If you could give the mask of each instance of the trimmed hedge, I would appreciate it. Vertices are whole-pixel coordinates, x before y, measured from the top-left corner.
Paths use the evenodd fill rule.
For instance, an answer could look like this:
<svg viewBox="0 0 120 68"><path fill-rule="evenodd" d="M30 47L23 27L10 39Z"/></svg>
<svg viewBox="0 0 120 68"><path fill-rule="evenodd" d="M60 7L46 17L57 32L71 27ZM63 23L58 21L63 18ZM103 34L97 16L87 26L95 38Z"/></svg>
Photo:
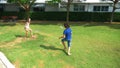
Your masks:
<svg viewBox="0 0 120 68"><path fill-rule="evenodd" d="M105 22L110 20L111 13L109 12L70 12L70 21L94 21L101 22ZM56 21L65 21L66 19L66 12L31 12L31 15L30 13L32 20L41 20ZM24 19L25 15L25 12L0 12L0 18L3 16L18 16L18 19ZM120 21L120 13L114 13L114 21Z"/></svg>
<svg viewBox="0 0 120 68"><path fill-rule="evenodd" d="M34 20L52 20L57 21L55 20L65 21L66 19L66 12L34 12L31 14L31 18Z"/></svg>

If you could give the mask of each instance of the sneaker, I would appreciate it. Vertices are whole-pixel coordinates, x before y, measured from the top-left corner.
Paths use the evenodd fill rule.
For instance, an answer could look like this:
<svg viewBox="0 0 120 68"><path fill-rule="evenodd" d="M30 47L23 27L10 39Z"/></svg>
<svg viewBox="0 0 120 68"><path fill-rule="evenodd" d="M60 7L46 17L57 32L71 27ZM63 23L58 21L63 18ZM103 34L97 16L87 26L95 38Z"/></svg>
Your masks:
<svg viewBox="0 0 120 68"><path fill-rule="evenodd" d="M68 55L71 55L71 53L68 53Z"/></svg>

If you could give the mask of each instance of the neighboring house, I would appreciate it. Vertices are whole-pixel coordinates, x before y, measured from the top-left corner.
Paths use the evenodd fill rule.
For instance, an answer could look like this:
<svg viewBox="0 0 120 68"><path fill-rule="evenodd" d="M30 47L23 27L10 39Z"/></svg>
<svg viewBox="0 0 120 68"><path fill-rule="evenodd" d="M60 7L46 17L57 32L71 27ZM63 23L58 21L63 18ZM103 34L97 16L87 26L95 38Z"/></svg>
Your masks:
<svg viewBox="0 0 120 68"><path fill-rule="evenodd" d="M70 11L73 12L112 12L113 7L113 3L112 0L73 0L73 1L70 6ZM66 11L66 7L65 9L66 4L64 3L68 1L66 0L62 0L65 1L65 2L52 4L46 3L51 0L36 0L35 4L32 6L31 11L38 11L43 12L47 11L45 12L54 11L58 11L58 12L62 11ZM0 0L0 11L21 11L21 7L20 9L19 5L15 4L11 4L7 3L7 0ZM120 8L120 1L117 5L118 8ZM120 10L120 9L118 9L114 12L119 12Z"/></svg>
<svg viewBox="0 0 120 68"><path fill-rule="evenodd" d="M0 0L0 3L7 3L7 0Z"/></svg>
<svg viewBox="0 0 120 68"><path fill-rule="evenodd" d="M4 4L7 3L7 0L0 0L0 11L4 11Z"/></svg>
<svg viewBox="0 0 120 68"><path fill-rule="evenodd" d="M3 11L1 12L6 11L18 11L16 12L20 11L24 11L23 10L18 4L15 4L7 3L7 0L0 0L0 12ZM35 4L32 6L31 11L45 11L45 0L36 0Z"/></svg>
<svg viewBox="0 0 120 68"><path fill-rule="evenodd" d="M70 11L75 12L112 12L113 7L113 3L112 0L73 0L72 5L71 3ZM61 11L66 11L66 9L61 7L65 4L62 5L62 2L59 7L61 8ZM118 8L120 8L120 1L117 5ZM119 12L120 10L120 9L117 9L116 12ZM63 0L65 1L67 0Z"/></svg>
<svg viewBox="0 0 120 68"><path fill-rule="evenodd" d="M58 4L48 4L44 3L47 1L43 0L36 0L35 4L32 6L31 11L37 11L41 12L48 11L58 11L59 7L58 8ZM12 12L17 11L17 12L20 11L25 11L17 4L15 4L7 3L7 0L0 0L0 12L7 11L14 11Z"/></svg>

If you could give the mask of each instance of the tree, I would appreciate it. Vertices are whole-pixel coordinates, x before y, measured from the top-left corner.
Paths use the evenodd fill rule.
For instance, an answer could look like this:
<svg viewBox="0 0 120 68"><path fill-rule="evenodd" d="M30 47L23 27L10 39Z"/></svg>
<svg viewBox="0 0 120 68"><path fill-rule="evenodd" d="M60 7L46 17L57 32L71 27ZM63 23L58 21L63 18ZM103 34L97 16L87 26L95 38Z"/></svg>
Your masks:
<svg viewBox="0 0 120 68"><path fill-rule="evenodd" d="M30 16L30 9L32 5L33 5L36 0L8 0L8 2L13 3L18 3L25 11L27 20Z"/></svg>
<svg viewBox="0 0 120 68"><path fill-rule="evenodd" d="M70 6L73 0L52 0L52 3L57 3L55 2L61 3L61 5L65 4L66 6L65 7L67 11L66 20L67 23L69 23L69 18Z"/></svg>
<svg viewBox="0 0 120 68"><path fill-rule="evenodd" d="M68 24L69 22L69 15L70 9L70 5L73 0L68 0L67 3L67 8L66 6L67 11L67 15L66 18Z"/></svg>
<svg viewBox="0 0 120 68"><path fill-rule="evenodd" d="M118 0L112 0L113 2L113 9L111 15L110 23L114 22L113 21L113 18L115 10L119 8L116 7L116 5L118 2Z"/></svg>
<svg viewBox="0 0 120 68"><path fill-rule="evenodd" d="M7 0L8 3L17 3L17 0Z"/></svg>
<svg viewBox="0 0 120 68"><path fill-rule="evenodd" d="M32 5L33 5L36 0L17 0L17 1L21 7L25 10L26 14L26 15L27 20L30 16L30 9Z"/></svg>

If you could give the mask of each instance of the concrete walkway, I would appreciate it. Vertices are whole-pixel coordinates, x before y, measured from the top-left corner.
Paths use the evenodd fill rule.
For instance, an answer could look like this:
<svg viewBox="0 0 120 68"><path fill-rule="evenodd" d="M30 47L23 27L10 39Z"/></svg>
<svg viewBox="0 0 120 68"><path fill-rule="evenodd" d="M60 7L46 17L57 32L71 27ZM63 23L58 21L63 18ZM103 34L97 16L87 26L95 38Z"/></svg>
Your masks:
<svg viewBox="0 0 120 68"><path fill-rule="evenodd" d="M15 66L11 63L10 62L2 52L0 52L0 68L15 68Z"/></svg>
<svg viewBox="0 0 120 68"><path fill-rule="evenodd" d="M0 68L6 68L2 61L0 59Z"/></svg>

